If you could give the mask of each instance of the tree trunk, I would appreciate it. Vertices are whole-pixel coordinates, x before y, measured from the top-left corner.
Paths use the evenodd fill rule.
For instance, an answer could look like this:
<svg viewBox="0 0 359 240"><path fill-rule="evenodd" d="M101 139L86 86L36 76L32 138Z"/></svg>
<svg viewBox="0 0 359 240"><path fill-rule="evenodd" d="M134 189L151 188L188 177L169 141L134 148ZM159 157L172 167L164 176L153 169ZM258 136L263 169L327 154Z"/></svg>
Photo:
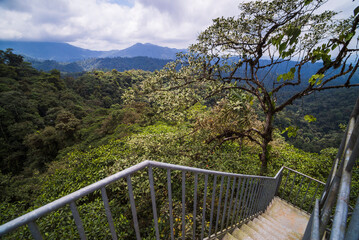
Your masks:
<svg viewBox="0 0 359 240"><path fill-rule="evenodd" d="M273 125L273 113L269 111L270 112L266 112L266 116L264 130L262 134L262 140L261 147L262 151L259 155L259 156L261 163L260 175L265 175L268 171L268 164L270 156L269 157L270 150L270 146L269 144L272 140L273 128L272 123Z"/></svg>

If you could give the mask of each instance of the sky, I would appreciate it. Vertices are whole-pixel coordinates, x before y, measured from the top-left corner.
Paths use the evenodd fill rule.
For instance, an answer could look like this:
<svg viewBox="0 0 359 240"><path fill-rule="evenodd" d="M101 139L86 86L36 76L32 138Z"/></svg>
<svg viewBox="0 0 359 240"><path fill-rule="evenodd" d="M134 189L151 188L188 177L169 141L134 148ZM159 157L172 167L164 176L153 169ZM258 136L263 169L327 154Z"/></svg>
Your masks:
<svg viewBox="0 0 359 240"><path fill-rule="evenodd" d="M185 49L191 44L195 43L198 34L211 25L212 19L222 16L228 17L239 15L238 4L243 1L233 0L0 0L0 40L35 41L66 42L79 47L94 50L106 50L123 49L137 43L150 43L162 46ZM345 0L329 0L325 5L325 9L343 11L338 17L347 17L352 14L359 1Z"/></svg>

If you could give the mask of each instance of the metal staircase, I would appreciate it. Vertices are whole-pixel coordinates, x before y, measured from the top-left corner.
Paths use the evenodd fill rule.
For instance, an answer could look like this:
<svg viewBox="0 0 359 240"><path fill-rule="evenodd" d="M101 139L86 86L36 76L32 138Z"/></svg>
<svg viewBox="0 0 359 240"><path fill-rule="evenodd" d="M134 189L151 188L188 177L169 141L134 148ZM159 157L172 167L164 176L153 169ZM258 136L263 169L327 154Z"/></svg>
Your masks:
<svg viewBox="0 0 359 240"><path fill-rule="evenodd" d="M223 239L224 240L271 240L275 239L282 240L293 240L302 239L307 224L310 217L307 213L279 198L275 197L264 213L243 225L239 228L234 229L233 233L227 233Z"/></svg>
<svg viewBox="0 0 359 240"><path fill-rule="evenodd" d="M118 192L112 193L111 186L117 185L116 191L122 191L121 204L129 205L128 216L132 217L129 229L132 235L128 239L256 239L301 239L304 232L303 239L322 239L324 234L330 235L330 239L359 239L359 197L354 211L350 212L349 197L352 170L359 155L359 97L351 117L346 134L339 149L337 157L334 161L332 170L326 184L287 167L282 167L274 178L214 171L151 161L142 162L52 202L0 226L0 237L4 239L18 239L17 233L22 226L27 226L29 231L20 233L22 238L30 238L41 239L45 236L43 228L57 230L48 224L53 212L59 209L69 208L76 230L73 234L73 239L87 239L91 229L86 228L88 219L82 219L81 204L90 201L101 204L97 208L102 208L108 225L96 226L103 232L108 232L108 238L119 239L115 222L124 213L113 208L110 203L118 198ZM335 208L334 222L330 222L332 212ZM311 211L312 213L305 231L304 227ZM56 239L63 239L59 230ZM348 214L352 218L347 228ZM123 199L128 199L128 203L123 203ZM56 224L62 226L68 222ZM297 214L294 218L290 213ZM102 201L94 201L102 198Z"/></svg>

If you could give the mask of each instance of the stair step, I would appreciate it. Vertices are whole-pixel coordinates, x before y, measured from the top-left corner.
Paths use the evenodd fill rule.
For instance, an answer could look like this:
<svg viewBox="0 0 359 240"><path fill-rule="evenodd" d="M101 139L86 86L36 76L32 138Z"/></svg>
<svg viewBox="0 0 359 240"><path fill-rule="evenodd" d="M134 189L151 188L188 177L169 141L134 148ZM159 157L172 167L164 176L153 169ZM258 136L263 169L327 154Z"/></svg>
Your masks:
<svg viewBox="0 0 359 240"><path fill-rule="evenodd" d="M304 212L281 199L276 197L272 201L267 208L265 212L247 223L236 229L230 235L229 233L222 239L227 240L293 240L302 239L306 225L310 217Z"/></svg>
<svg viewBox="0 0 359 240"><path fill-rule="evenodd" d="M241 229L254 240L261 240L266 238L262 238L264 237L260 235L262 234L260 234L255 230L250 227L246 224L244 225L242 225Z"/></svg>
<svg viewBox="0 0 359 240"><path fill-rule="evenodd" d="M282 224L280 223L273 218L265 214L261 215L263 216L260 216L259 220L261 220L270 226L275 229L279 232L287 237L287 239L294 240L299 238L301 238L297 236L297 234L288 228L284 226L280 225Z"/></svg>
<svg viewBox="0 0 359 240"><path fill-rule="evenodd" d="M237 240L239 239L233 236L229 233L227 233L222 240Z"/></svg>
<svg viewBox="0 0 359 240"><path fill-rule="evenodd" d="M253 240L253 238L252 238L246 233L240 229L236 228L233 232L232 234L236 239L241 240Z"/></svg>
<svg viewBox="0 0 359 240"><path fill-rule="evenodd" d="M266 230L268 232L273 236L276 237L272 239L280 239L286 240L287 238L287 236L280 231L278 231L270 225L262 221L257 218L256 217L253 221L254 223L258 225L262 228Z"/></svg>
<svg viewBox="0 0 359 240"><path fill-rule="evenodd" d="M255 230L263 236L264 236L265 239L277 239L277 237L271 233L271 232L266 229L269 227L263 226L262 226L252 221L248 223L248 227L249 226L253 229Z"/></svg>
<svg viewBox="0 0 359 240"><path fill-rule="evenodd" d="M263 223L257 219L253 219L257 221L255 221L251 222L249 226L252 228L256 229L261 235L266 236L267 239L285 239L287 238L283 235L277 232L272 230L269 226L264 223Z"/></svg>

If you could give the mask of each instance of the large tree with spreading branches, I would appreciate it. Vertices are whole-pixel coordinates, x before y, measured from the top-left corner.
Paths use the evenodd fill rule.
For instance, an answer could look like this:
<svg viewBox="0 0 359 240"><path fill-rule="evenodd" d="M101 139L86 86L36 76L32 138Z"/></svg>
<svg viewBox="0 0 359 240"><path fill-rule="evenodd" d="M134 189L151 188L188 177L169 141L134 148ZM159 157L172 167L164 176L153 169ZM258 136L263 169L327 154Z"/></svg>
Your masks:
<svg viewBox="0 0 359 240"><path fill-rule="evenodd" d="M197 43L190 46L188 52L178 55L177 59L169 64L162 70L142 83L142 90L150 94L155 101L159 102L161 106L169 106L173 109L180 109L209 97L229 93L231 89L238 89L254 97L263 115L263 126L259 128L250 127L239 131L228 131L217 136L222 141L246 137L260 146L261 174L267 172L269 145L273 138L273 122L276 115L295 100L318 91L336 88L344 88L359 86L358 80L354 76L359 64L357 56L358 49L352 47L358 40L356 34L359 18L359 7L354 10L353 16L343 20L336 19L336 13L332 11L321 11L327 1L320 0L279 0L257 1L239 4L239 15L235 17L222 17L213 20L213 24L199 35ZM308 69L316 70L308 75ZM283 68L285 62L288 67ZM285 90L286 94L281 96Z"/></svg>

